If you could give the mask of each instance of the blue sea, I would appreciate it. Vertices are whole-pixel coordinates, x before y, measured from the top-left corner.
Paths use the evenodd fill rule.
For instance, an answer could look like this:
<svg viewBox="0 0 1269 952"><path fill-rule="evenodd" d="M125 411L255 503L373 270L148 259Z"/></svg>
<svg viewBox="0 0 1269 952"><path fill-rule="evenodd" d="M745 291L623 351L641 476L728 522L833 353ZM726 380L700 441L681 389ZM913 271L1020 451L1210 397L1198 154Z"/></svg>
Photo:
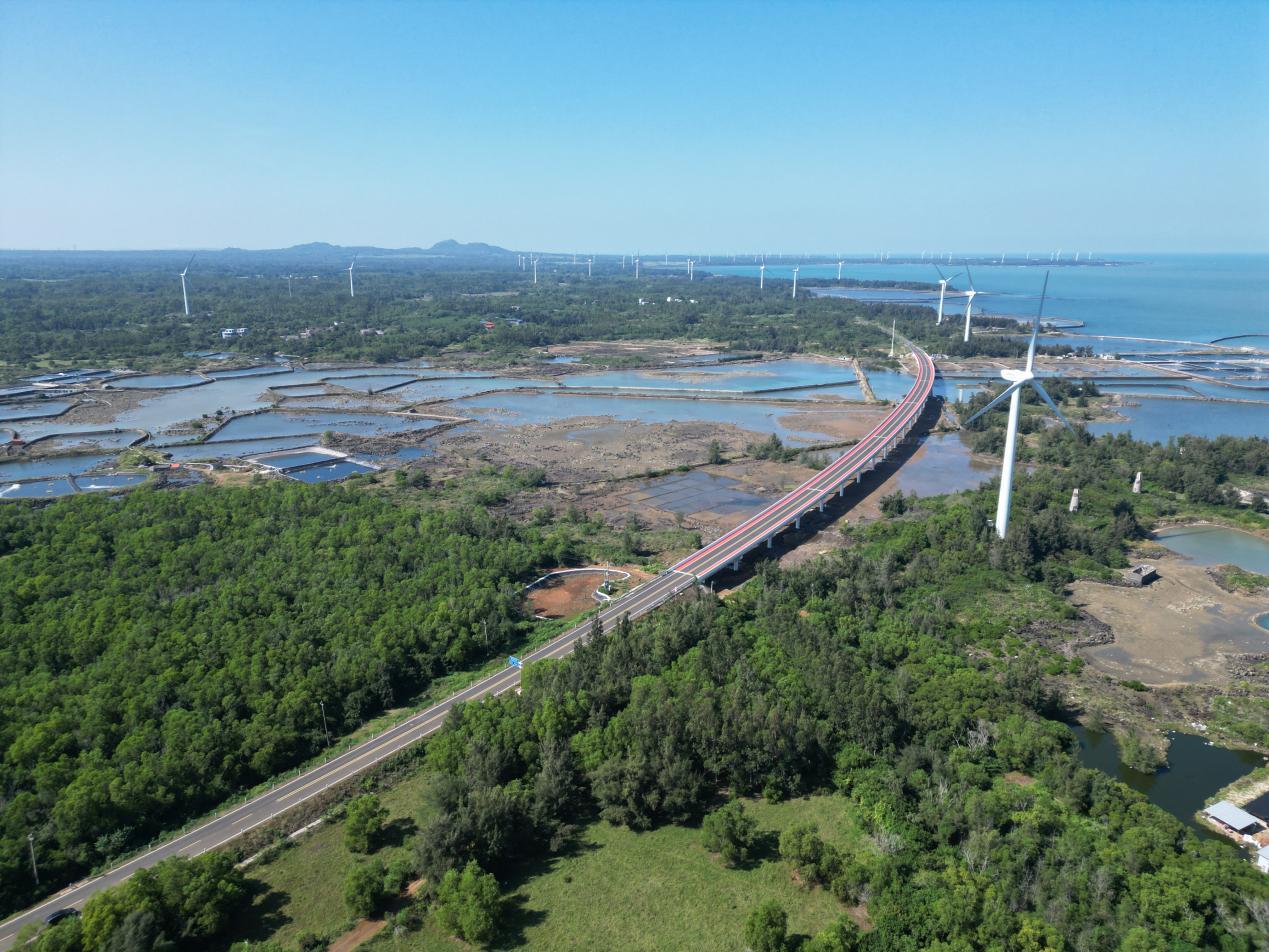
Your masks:
<svg viewBox="0 0 1269 952"><path fill-rule="evenodd" d="M1219 337L1242 334L1269 334L1269 255L1108 255L1094 260L1116 261L1114 266L1102 264L1052 267L1044 316L1085 322L1079 333L1208 342ZM1046 267L1042 264L973 265L976 312L1016 316L1034 315ZM934 264L847 263L843 277L879 281L937 281ZM799 278L836 280L836 264L800 266ZM768 259L766 278L791 280L794 261L777 264ZM757 266L715 266L705 269L721 274L758 275ZM964 270L963 265L938 263L946 274ZM968 287L963 274L951 287L962 290ZM959 302L945 306L954 313L964 310ZM1268 335L1259 342L1269 347Z"/></svg>
<svg viewBox="0 0 1269 952"><path fill-rule="evenodd" d="M1046 319L1063 318L1085 325L1061 336L1060 342L1128 356L1157 354L1183 348L1148 341L1188 341L1202 343L1238 336L1230 345L1255 349L1265 356L1258 385L1269 385L1269 254L1174 255L1096 255L1091 264L1051 266L1044 261L1023 262L1022 254L1006 257L1006 264L972 265L976 313L1026 318L1035 314L1046 269L1050 273L1044 312ZM1177 435L1269 435L1269 389L1234 389L1199 383L1191 385L1205 394L1244 401L1240 403L1161 400L1169 388L1132 393L1139 405L1122 408L1126 421L1093 425L1094 432L1130 431L1138 438L1160 442ZM842 277L875 281L937 281L936 263L847 262ZM968 288L963 264L936 262L945 274L961 273L951 286L945 308L952 315L963 315L963 299L950 293ZM904 300L932 305L937 296L922 293L848 292L848 296L869 300ZM837 265L800 265L799 279L837 280ZM768 257L767 280L791 280L794 259L786 257L779 263ZM758 277L756 264L704 267L715 273ZM1143 341L1097 340L1098 335Z"/></svg>

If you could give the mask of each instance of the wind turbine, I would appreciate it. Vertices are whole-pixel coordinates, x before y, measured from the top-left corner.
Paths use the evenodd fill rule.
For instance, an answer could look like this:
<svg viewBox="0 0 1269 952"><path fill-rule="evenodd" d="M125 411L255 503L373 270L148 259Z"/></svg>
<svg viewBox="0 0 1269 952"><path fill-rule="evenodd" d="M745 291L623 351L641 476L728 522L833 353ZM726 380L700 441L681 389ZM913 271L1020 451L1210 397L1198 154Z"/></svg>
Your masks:
<svg viewBox="0 0 1269 952"><path fill-rule="evenodd" d="M687 260L689 282L690 281L694 280L694 263L693 259L689 258Z"/></svg>
<svg viewBox="0 0 1269 952"><path fill-rule="evenodd" d="M589 257L587 262L588 270L588 278L593 276L592 275L593 257Z"/></svg>
<svg viewBox="0 0 1269 952"><path fill-rule="evenodd" d="M534 256L532 260L533 266L533 283L535 286L538 282L538 275L537 271L538 257Z"/></svg>
<svg viewBox="0 0 1269 952"><path fill-rule="evenodd" d="M759 265L760 277L760 290L763 290L765 281L765 261Z"/></svg>
<svg viewBox="0 0 1269 952"><path fill-rule="evenodd" d="M1067 429L1073 429L1056 404L1043 388L1033 370L1037 338L1040 326L1049 273L1046 272L1040 303L1035 319L1027 353L1025 368L1021 370L1002 369L1001 374L1004 379L1010 382L1008 387L965 422L969 423L981 416L1008 397L1010 401L1002 470L995 525L996 533L1002 540L1006 534L1009 518L1021 397L1023 386L1030 386L1043 400Z"/></svg>
<svg viewBox="0 0 1269 952"><path fill-rule="evenodd" d="M977 293L973 285L972 278L972 274L967 263L966 268L966 273L970 287L967 293L963 342L969 342L971 334L971 318L972 302Z"/></svg>
<svg viewBox="0 0 1269 952"><path fill-rule="evenodd" d="M961 274L959 272L950 278L945 276L939 267L935 265L936 270L940 275L939 285L940 289L939 303L936 322L936 326L941 325L943 314L944 299L947 286L953 280Z"/></svg>
<svg viewBox="0 0 1269 952"><path fill-rule="evenodd" d="M838 282L840 282L842 278L842 270L844 262L843 260L838 260L837 265L838 270L837 277Z"/></svg>
<svg viewBox="0 0 1269 952"><path fill-rule="evenodd" d="M637 255L634 259L635 275L636 279L639 279L640 275L640 267L641 259Z"/></svg>
<svg viewBox="0 0 1269 952"><path fill-rule="evenodd" d="M287 274L288 288L288 298L293 298L292 288L292 284L294 276L293 274Z"/></svg>
<svg viewBox="0 0 1269 952"><path fill-rule="evenodd" d="M347 269L349 278L350 298L355 297L355 293L353 276L353 272L355 265L357 256L354 256L354 258L350 264L349 268Z"/></svg>
<svg viewBox="0 0 1269 952"><path fill-rule="evenodd" d="M190 266L197 254L191 256L184 270L179 275L181 282L182 291L184 306L184 312L187 317L190 313L186 283L186 276Z"/></svg>
<svg viewBox="0 0 1269 952"><path fill-rule="evenodd" d="M797 277L800 267L795 265L792 270L793 277L792 298L796 300L797 282Z"/></svg>

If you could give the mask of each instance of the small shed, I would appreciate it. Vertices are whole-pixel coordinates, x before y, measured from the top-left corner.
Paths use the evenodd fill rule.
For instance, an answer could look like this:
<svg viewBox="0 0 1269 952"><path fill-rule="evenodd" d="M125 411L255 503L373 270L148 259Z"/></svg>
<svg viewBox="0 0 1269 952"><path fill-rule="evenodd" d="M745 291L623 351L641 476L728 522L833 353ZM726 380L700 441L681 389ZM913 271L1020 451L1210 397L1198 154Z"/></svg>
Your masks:
<svg viewBox="0 0 1269 952"><path fill-rule="evenodd" d="M1158 573L1154 566L1143 563L1133 566L1126 575L1128 583L1136 587L1143 587L1158 579Z"/></svg>
<svg viewBox="0 0 1269 952"><path fill-rule="evenodd" d="M1203 814L1209 819L1214 821L1230 832L1242 836L1250 836L1263 829L1263 825L1255 816L1227 801L1221 801L1204 809Z"/></svg>
<svg viewBox="0 0 1269 952"><path fill-rule="evenodd" d="M1269 846L1264 846L1257 851L1256 862L1257 868L1266 873L1269 873Z"/></svg>

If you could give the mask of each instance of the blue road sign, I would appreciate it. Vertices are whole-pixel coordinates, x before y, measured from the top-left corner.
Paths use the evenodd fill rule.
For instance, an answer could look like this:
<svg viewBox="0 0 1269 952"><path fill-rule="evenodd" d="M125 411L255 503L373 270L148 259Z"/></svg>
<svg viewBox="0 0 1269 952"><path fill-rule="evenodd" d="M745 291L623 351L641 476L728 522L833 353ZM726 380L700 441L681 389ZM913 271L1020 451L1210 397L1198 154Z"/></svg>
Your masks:
<svg viewBox="0 0 1269 952"><path fill-rule="evenodd" d="M522 661L518 658L514 656L508 656L508 664L515 667L519 668L523 667Z"/></svg>

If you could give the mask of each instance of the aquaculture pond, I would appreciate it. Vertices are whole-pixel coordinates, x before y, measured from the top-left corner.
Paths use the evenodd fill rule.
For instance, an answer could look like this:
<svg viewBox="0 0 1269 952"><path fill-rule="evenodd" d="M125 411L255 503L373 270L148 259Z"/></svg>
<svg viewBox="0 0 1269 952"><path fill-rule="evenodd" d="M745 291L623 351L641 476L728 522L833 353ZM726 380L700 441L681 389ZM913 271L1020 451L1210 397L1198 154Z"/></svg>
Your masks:
<svg viewBox="0 0 1269 952"><path fill-rule="evenodd" d="M279 376L292 374L290 368L278 365L263 365L250 367L227 369L212 369L207 371L208 375L218 379L226 379L242 377Z"/></svg>
<svg viewBox="0 0 1269 952"><path fill-rule="evenodd" d="M1143 794L1153 803L1166 811L1203 837L1229 842L1196 819L1194 815L1216 791L1264 763L1266 759L1257 753L1218 747L1193 734L1169 733L1168 767L1152 775L1131 769L1120 762L1117 744L1113 736L1074 725L1070 728L1080 741L1079 757L1084 766L1098 769Z"/></svg>
<svg viewBox="0 0 1269 952"><path fill-rule="evenodd" d="M0 482L7 483L18 480L83 473L114 461L114 454L77 454L34 459L7 461L0 463Z"/></svg>
<svg viewBox="0 0 1269 952"><path fill-rule="evenodd" d="M284 474L289 478L308 483L335 482L358 474L374 472L372 468L353 462L345 460L338 461L289 470Z"/></svg>
<svg viewBox="0 0 1269 952"><path fill-rule="evenodd" d="M124 389L164 389L181 388L204 385L208 382L207 378L196 374L152 374L119 378L109 382L109 387Z"/></svg>
<svg viewBox="0 0 1269 952"><path fill-rule="evenodd" d="M40 498L53 498L72 494L77 491L68 478L60 477L6 485L0 485L0 499L6 500ZM111 473L82 475L77 478L78 491L82 492L115 490L127 488L145 482L148 477L145 473Z"/></svg>
<svg viewBox="0 0 1269 952"><path fill-rule="evenodd" d="M1244 437L1269 435L1269 404L1234 403L1193 400L1163 400L1140 396L1138 405L1115 408L1126 420L1088 423L1088 430L1095 435L1110 433L1130 432L1134 438L1144 441L1166 443L1169 437L1189 434L1211 438L1221 435Z"/></svg>
<svg viewBox="0 0 1269 952"><path fill-rule="evenodd" d="M1163 529L1153 534L1154 538L1168 548L1202 565L1234 564L1247 571L1269 576L1269 542L1253 534L1219 526L1198 525Z"/></svg>
<svg viewBox="0 0 1269 952"><path fill-rule="evenodd" d="M896 402L902 399L911 389L915 380L909 375L904 373L886 369L875 369L865 368L865 372L872 389L878 399Z"/></svg>
<svg viewBox="0 0 1269 952"><path fill-rule="evenodd" d="M69 402L57 401L39 401L37 402L0 406L0 422L4 422L57 416L69 409L73 405Z"/></svg>
<svg viewBox="0 0 1269 952"><path fill-rule="evenodd" d="M177 462L229 458L239 458L269 452L300 448L312 445L317 434L298 434L292 436L253 440L231 441L219 441L204 443L174 443L150 447L169 456L172 460Z"/></svg>
<svg viewBox="0 0 1269 952"><path fill-rule="evenodd" d="M419 374L365 374L357 376L349 375L331 381L342 387L367 393L378 393L391 390L417 379Z"/></svg>
<svg viewBox="0 0 1269 952"><path fill-rule="evenodd" d="M57 451L82 447L96 447L102 449L123 449L142 439L143 434L134 430L74 430L49 436L49 438L40 440L38 447L43 452ZM34 442L35 434L28 434L28 442Z"/></svg>
<svg viewBox="0 0 1269 952"><path fill-rule="evenodd" d="M851 364L844 361L825 361L797 359L720 364L661 371L613 371L572 375L559 379L564 386L578 388L616 388L655 391L729 391L739 393L758 393L766 391L794 391L828 385L855 385L857 377Z"/></svg>
<svg viewBox="0 0 1269 952"><path fill-rule="evenodd" d="M526 378L472 373L450 377L424 380L401 387L392 391L390 396L404 405L430 400L459 398L491 390L545 387L554 387L558 385L555 378Z"/></svg>
<svg viewBox="0 0 1269 952"><path fill-rule="evenodd" d="M253 457L253 461L282 470L304 466L312 464L337 462L339 458L332 456L328 453L314 450L302 450L263 457Z"/></svg>
<svg viewBox="0 0 1269 952"><path fill-rule="evenodd" d="M273 410L236 418L226 424L209 439L209 444L253 438L268 438L331 431L365 436L429 430L437 425L439 421L392 414L323 412L293 412L282 410Z"/></svg>

